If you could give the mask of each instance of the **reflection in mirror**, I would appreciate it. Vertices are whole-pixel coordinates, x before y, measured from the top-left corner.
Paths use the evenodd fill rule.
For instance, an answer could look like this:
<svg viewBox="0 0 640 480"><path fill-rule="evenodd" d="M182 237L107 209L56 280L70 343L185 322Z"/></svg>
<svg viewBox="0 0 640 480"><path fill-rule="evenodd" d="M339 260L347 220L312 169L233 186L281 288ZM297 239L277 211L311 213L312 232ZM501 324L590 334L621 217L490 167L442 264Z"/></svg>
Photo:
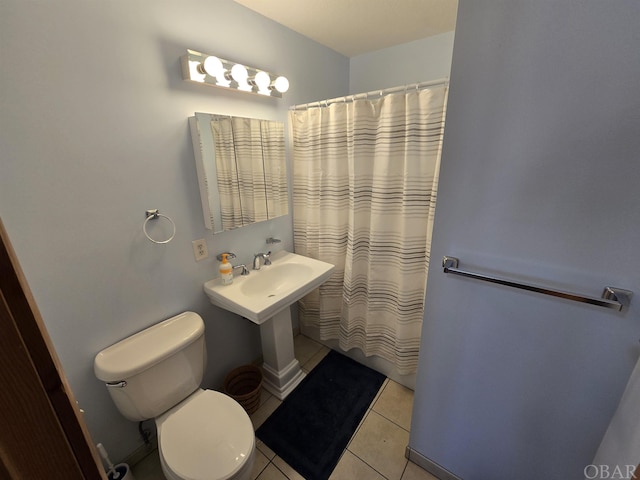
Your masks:
<svg viewBox="0 0 640 480"><path fill-rule="evenodd" d="M215 233L288 214L287 176L285 155L284 126L282 122L200 113L189 119L198 175L205 225Z"/></svg>

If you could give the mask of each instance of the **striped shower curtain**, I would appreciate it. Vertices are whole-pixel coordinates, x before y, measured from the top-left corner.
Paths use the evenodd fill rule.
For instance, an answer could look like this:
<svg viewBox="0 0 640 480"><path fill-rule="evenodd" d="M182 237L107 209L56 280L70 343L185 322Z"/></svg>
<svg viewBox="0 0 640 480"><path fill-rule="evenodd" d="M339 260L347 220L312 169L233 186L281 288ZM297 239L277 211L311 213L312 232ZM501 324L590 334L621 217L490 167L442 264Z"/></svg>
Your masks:
<svg viewBox="0 0 640 480"><path fill-rule="evenodd" d="M268 218L273 218L288 214L288 178L286 168L286 160L284 126L284 122L270 121L261 121L262 151L264 171L264 179L266 187L266 201Z"/></svg>
<svg viewBox="0 0 640 480"><path fill-rule="evenodd" d="M231 117L220 117L211 121L211 127L214 139L215 157L218 187L220 195L220 205L222 224L216 227L226 230L236 228L243 225L242 213L242 207L239 188L237 167L235 159L234 132Z"/></svg>
<svg viewBox="0 0 640 480"><path fill-rule="evenodd" d="M317 327L323 340L337 339L343 351L358 347L366 356L377 355L393 363L400 374L414 373L417 366L442 139L447 86L388 95L375 100L364 99L289 112L293 143L293 214L295 251L337 265L333 276L317 290L300 301L300 322Z"/></svg>
<svg viewBox="0 0 640 480"><path fill-rule="evenodd" d="M212 132L215 139L215 156L223 231L269 219L267 207L267 195L263 154L266 147L263 143L263 135L269 135L268 131L263 134L263 130L270 128L267 121L250 118L221 116L211 121Z"/></svg>

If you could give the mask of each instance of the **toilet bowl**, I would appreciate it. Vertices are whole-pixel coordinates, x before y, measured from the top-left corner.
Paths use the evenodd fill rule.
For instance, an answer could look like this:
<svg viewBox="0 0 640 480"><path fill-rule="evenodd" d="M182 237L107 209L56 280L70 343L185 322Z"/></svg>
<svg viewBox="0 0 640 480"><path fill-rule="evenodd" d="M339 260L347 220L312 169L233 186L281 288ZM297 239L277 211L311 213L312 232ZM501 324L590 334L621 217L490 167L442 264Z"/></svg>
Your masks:
<svg viewBox="0 0 640 480"><path fill-rule="evenodd" d="M197 479L211 478L248 480L252 471L255 446L253 427L245 411L236 401L221 393L209 390L199 390L183 402L156 419L158 438L158 447L162 469L168 480Z"/></svg>
<svg viewBox="0 0 640 480"><path fill-rule="evenodd" d="M99 352L94 360L94 372L99 379L105 382L112 399L121 413L133 422L154 418L157 426L158 449L162 470L168 480L249 480L252 471L255 454L255 433L250 419L243 407L230 397L220 392L200 388L206 357L204 338L204 321L194 312L185 312L146 329Z"/></svg>

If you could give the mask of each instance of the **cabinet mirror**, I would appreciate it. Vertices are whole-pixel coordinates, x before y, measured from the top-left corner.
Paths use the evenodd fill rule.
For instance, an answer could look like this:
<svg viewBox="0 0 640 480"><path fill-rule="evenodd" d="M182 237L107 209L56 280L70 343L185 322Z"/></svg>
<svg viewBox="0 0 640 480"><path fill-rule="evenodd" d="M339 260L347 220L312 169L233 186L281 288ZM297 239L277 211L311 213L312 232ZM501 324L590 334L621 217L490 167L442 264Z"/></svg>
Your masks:
<svg viewBox="0 0 640 480"><path fill-rule="evenodd" d="M217 233L288 214L288 199L284 131L283 122L205 113L197 113L189 119L205 224L207 228Z"/></svg>

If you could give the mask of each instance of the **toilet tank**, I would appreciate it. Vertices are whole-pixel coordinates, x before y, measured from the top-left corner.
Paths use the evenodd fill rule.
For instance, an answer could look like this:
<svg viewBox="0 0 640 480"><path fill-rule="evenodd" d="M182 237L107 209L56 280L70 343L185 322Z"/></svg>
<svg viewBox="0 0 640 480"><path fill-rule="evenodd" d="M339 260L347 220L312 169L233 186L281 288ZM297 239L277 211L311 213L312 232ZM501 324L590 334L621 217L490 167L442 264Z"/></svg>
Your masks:
<svg viewBox="0 0 640 480"><path fill-rule="evenodd" d="M206 358L206 351L204 339L204 322L198 314L191 312L184 312L135 334L103 350L96 355L94 362L94 371L97 378L105 382L108 390L119 411L129 420L138 421L154 418L180 402L198 388L202 380Z"/></svg>

